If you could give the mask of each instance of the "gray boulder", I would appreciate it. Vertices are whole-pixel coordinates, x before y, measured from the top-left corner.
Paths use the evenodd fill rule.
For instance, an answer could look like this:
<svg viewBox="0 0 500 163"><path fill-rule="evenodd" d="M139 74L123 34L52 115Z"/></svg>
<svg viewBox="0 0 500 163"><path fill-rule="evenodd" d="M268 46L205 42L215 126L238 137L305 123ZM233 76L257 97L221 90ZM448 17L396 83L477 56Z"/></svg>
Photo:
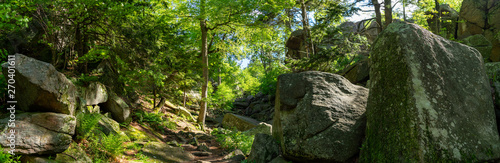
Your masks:
<svg viewBox="0 0 500 163"><path fill-rule="evenodd" d="M15 83L14 85L16 89L16 98L18 102L19 109L25 111L46 111L74 115L77 100L77 92L76 88L71 81L67 79L64 75L56 70L51 64L34 59L21 54L15 54ZM7 62L2 65L3 74L7 74L9 65Z"/></svg>
<svg viewBox="0 0 500 163"><path fill-rule="evenodd" d="M260 163L268 163L279 155L279 145L275 139L270 135L266 134L256 134L252 146L250 155L248 159L249 162Z"/></svg>
<svg viewBox="0 0 500 163"><path fill-rule="evenodd" d="M102 108L100 108L104 111L108 111L110 112L113 119L120 123L127 122L130 120L130 108L126 102L120 97L115 94L114 92L110 91L109 92L109 96L107 102L103 103Z"/></svg>
<svg viewBox="0 0 500 163"><path fill-rule="evenodd" d="M500 158L500 143L494 116L493 104L481 54L475 49L462 44L447 40L428 31L417 25L403 22L396 22L389 25L381 34L374 44L371 55L370 86L370 93L367 106L367 123L366 138L360 156L360 161L367 162L452 162L483 161Z"/></svg>
<svg viewBox="0 0 500 163"><path fill-rule="evenodd" d="M112 134L115 135L119 135L125 140L129 140L128 136L123 132L120 130L120 126L118 122L114 121L114 120L103 115L98 115L101 116L101 117L98 123L99 127L104 134L108 135Z"/></svg>
<svg viewBox="0 0 500 163"><path fill-rule="evenodd" d="M80 104L84 106L95 105L106 102L108 98L108 93L107 93L105 85L102 84L98 82L92 82L86 87L81 87L79 88L80 96Z"/></svg>
<svg viewBox="0 0 500 163"><path fill-rule="evenodd" d="M315 162L319 161L334 162L345 162L357 154L361 145L366 123L365 112L366 102L368 94L368 89L353 84L343 77L339 75L328 73L312 71L307 72L279 75L276 97L275 113L273 123L272 134L280 143L284 158L302 162Z"/></svg>
<svg viewBox="0 0 500 163"><path fill-rule="evenodd" d="M14 123L9 122L10 118L1 119L0 131L2 131L0 139L0 145L4 148L10 149L10 141L15 139L15 154L50 154L61 153L67 149L72 141L72 136L75 132L76 120L74 116L56 113L23 113L17 115ZM11 130L15 130L15 134L10 134Z"/></svg>

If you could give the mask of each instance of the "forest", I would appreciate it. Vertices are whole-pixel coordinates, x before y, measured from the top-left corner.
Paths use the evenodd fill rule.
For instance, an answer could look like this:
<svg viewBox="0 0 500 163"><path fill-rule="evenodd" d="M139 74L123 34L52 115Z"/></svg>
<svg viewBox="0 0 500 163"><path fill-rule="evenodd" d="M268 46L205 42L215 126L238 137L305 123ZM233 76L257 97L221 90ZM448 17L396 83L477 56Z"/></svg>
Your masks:
<svg viewBox="0 0 500 163"><path fill-rule="evenodd" d="M440 153L433 157L408 155L404 152L400 153L401 160L385 152L383 159L368 154L375 145L369 142L355 143L356 153L340 159L318 154L293 154L295 149L286 145L288 138L274 136L279 108L282 117L287 115L285 107L300 107L303 102L290 102L288 98L301 101L309 98L308 94L295 97L301 86L290 87L290 92L284 93L286 82L280 82L282 74L298 74L312 71L338 75L354 85L367 89L364 106L377 107L369 101L377 97L372 91L379 88L376 84L386 82L373 77L375 67L384 67L372 53L382 51L375 44L384 40L378 36L389 35L391 24L400 23L413 24L446 41L457 42L477 49L481 64L500 62L500 1L444 0L56 0L0 0L0 56L3 70L0 79L0 95L2 131L0 162L243 162L430 162L437 157L450 158L444 153L451 151L452 160L457 158L455 150L435 147ZM254 150L258 153L257 138L263 140L261 133L272 135L277 143L274 156L267 153L251 154ZM488 92L493 120L500 115L494 93ZM458 159L460 161L498 161L500 157L488 158L478 154L471 159ZM15 99L17 109L15 115L16 125L10 126L6 121L15 114L8 110ZM480 72L487 72L494 92L496 77L483 67ZM16 139L5 137L9 129L17 129ZM367 135L376 132L366 127L367 140L380 138ZM419 35L402 42L418 41ZM400 63L379 61L386 66ZM285 134L285 122L281 122L280 126ZM371 113L366 108L369 126ZM7 144L15 139L15 148ZM28 135L42 135L31 140ZM68 127L74 129L63 134ZM29 144L37 139L42 142ZM45 116L54 118L38 119ZM389 50L393 47L384 44ZM342 107L348 102L341 102Z"/></svg>

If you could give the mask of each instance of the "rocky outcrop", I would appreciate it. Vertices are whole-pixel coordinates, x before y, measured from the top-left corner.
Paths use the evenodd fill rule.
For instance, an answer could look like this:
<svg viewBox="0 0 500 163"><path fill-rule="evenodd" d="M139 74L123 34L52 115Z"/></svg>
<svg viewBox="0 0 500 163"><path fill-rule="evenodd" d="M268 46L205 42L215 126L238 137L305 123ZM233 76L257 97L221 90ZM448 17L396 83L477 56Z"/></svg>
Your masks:
<svg viewBox="0 0 500 163"><path fill-rule="evenodd" d="M4 148L10 148L10 141L15 139L15 154L54 154L63 152L67 149L72 141L72 136L75 132L76 120L74 116L56 113L23 113L17 115L14 123L9 123L10 118L0 120L1 122L0 131L2 131L0 139L0 145ZM16 130L14 134L10 134L12 130Z"/></svg>
<svg viewBox="0 0 500 163"><path fill-rule="evenodd" d="M396 22L389 25L381 34L374 44L371 54L370 85L370 93L367 106L367 123L366 138L359 159L364 162L464 162L472 158L482 161L500 158L500 143L494 116L493 104L481 54L475 49L465 45L444 39L416 25L403 22Z"/></svg>
<svg viewBox="0 0 500 163"><path fill-rule="evenodd" d="M245 115L255 119L259 121L264 121L266 122L272 120L272 118L274 114L274 98L276 98L272 95L266 95L260 92L255 95L249 95L243 98L237 98L233 104L233 106L234 110L239 114Z"/></svg>
<svg viewBox="0 0 500 163"><path fill-rule="evenodd" d="M489 61L492 47L492 44L482 35L478 34L476 35L470 36L462 40L464 41L463 43L477 49L481 54L484 61Z"/></svg>
<svg viewBox="0 0 500 163"><path fill-rule="evenodd" d="M253 128L257 126L260 122L254 119L247 117L230 113L228 113L224 115L224 120L223 118L222 125L226 128L230 128L228 129L235 128L240 131L245 131Z"/></svg>
<svg viewBox="0 0 500 163"><path fill-rule="evenodd" d="M16 99L19 100L18 105L19 109L25 111L46 111L74 115L77 99L76 87L63 74L59 72L50 64L45 62L39 61L21 54L15 54L15 71L16 69L15 77ZM7 67L9 67L8 63L4 63L2 66L4 74L7 74Z"/></svg>
<svg viewBox="0 0 500 163"><path fill-rule="evenodd" d="M256 134L254 140L251 150L250 155L248 159L248 162L261 163L268 163L279 155L279 145L275 139L270 135L264 134Z"/></svg>
<svg viewBox="0 0 500 163"><path fill-rule="evenodd" d="M114 92L110 91L109 92L109 96L107 102L103 103L102 108L100 108L104 111L110 112L111 115L113 119L120 123L126 122L130 120L130 108L127 104L121 97L117 96Z"/></svg>
<svg viewBox="0 0 500 163"><path fill-rule="evenodd" d="M318 161L335 162L343 162L348 160L358 153L365 128L365 110L368 93L368 89L363 87L351 84L347 79L339 75L328 73L312 71L299 73L279 75L276 97L275 113L273 122L272 135L281 143L280 145L285 158L301 162L314 162Z"/></svg>
<svg viewBox="0 0 500 163"><path fill-rule="evenodd" d="M458 23L458 34L459 38L464 38L473 35L480 34L486 37L492 45L490 56L491 61L496 62L500 61L500 38L497 36L500 31L500 1L494 0L463 0L459 15L462 23Z"/></svg>

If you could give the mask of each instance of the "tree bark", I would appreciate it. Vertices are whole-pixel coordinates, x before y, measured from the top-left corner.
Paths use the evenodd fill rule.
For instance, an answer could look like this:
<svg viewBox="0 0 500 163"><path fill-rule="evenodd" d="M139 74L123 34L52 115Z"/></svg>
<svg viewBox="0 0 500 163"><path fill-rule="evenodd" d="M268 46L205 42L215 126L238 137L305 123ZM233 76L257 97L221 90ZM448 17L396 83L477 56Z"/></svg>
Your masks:
<svg viewBox="0 0 500 163"><path fill-rule="evenodd" d="M184 88L183 91L183 107L186 107L186 88Z"/></svg>
<svg viewBox="0 0 500 163"><path fill-rule="evenodd" d="M380 33L382 30L382 21L381 17L382 18L380 10L380 2L379 4L378 0L372 0L373 6L374 4L376 18L376 22L378 26L377 31L378 29L378 33Z"/></svg>
<svg viewBox="0 0 500 163"><path fill-rule="evenodd" d="M206 113L207 109L207 104L206 99L208 94L207 91L209 78L208 75L208 54L207 37L208 29L206 26L206 21L204 17L200 20L200 25L202 36L202 43L201 47L203 72L203 78L204 80L202 85L202 89L201 98L202 98L200 108L199 116L197 121L201 126L202 130L204 130L204 126ZM204 14L204 10L205 0L201 1L202 14Z"/></svg>
<svg viewBox="0 0 500 163"><path fill-rule="evenodd" d="M405 10L406 4L406 0L404 0L402 1L403 7L403 19L406 23L406 14Z"/></svg>
<svg viewBox="0 0 500 163"><path fill-rule="evenodd" d="M302 23L304 32L303 33L303 39L305 42L307 46L306 47L306 55L309 59L310 56L310 52L312 55L312 43L310 39L309 39L310 34L308 25L308 20L306 7L305 0L300 0L301 6Z"/></svg>
<svg viewBox="0 0 500 163"><path fill-rule="evenodd" d="M385 12L385 23L384 27L386 27L390 24L392 23L392 7L391 0L384 0Z"/></svg>
<svg viewBox="0 0 500 163"><path fill-rule="evenodd" d="M435 10L438 12L435 14L437 18L435 19L436 27L436 31L437 33L435 34L439 35L440 34L441 26L440 20L441 16L440 8L439 3L439 1L437 0L433 1L435 2Z"/></svg>

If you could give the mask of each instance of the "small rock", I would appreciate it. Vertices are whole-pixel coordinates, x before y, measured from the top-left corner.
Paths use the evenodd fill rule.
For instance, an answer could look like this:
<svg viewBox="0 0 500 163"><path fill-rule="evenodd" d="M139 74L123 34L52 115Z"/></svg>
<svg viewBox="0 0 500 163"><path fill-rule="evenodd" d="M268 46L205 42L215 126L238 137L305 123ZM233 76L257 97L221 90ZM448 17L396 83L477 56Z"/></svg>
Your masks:
<svg viewBox="0 0 500 163"><path fill-rule="evenodd" d="M239 149L237 149L233 151L225 156L224 155L224 159L228 160L229 159L235 161L240 161L246 159L245 154Z"/></svg>
<svg viewBox="0 0 500 163"><path fill-rule="evenodd" d="M201 143L198 147L197 145L197 150L202 151L208 151L209 149L209 148L205 143Z"/></svg>

